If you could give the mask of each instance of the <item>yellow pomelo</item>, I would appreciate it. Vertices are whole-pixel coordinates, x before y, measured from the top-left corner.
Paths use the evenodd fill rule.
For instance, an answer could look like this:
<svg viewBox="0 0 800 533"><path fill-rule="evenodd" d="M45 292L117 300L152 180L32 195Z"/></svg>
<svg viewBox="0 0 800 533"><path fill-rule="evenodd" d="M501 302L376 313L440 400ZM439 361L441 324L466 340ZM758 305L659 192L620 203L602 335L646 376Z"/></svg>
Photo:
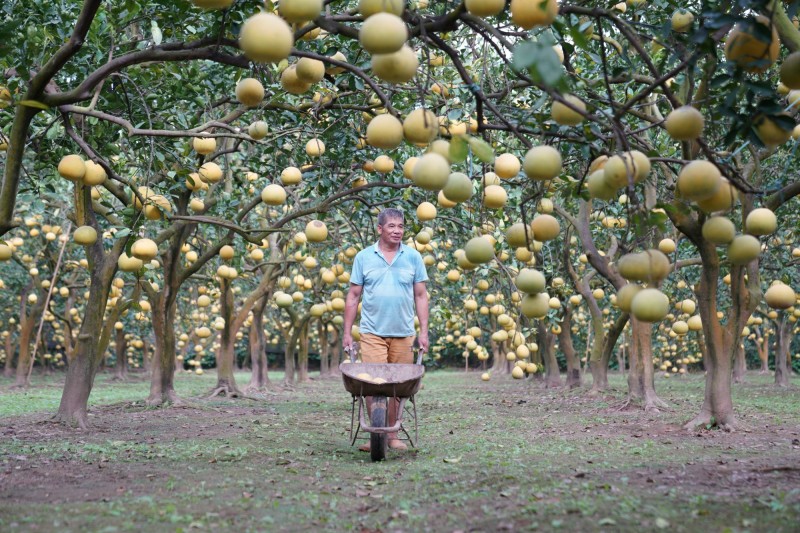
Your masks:
<svg viewBox="0 0 800 533"><path fill-rule="evenodd" d="M134 242L131 251L134 257L143 261L149 261L155 258L158 253L158 249L157 245L152 239L142 238Z"/></svg>
<svg viewBox="0 0 800 533"><path fill-rule="evenodd" d="M225 245L220 248L219 254L220 258L226 261L233 259L235 252L233 247L229 245Z"/></svg>
<svg viewBox="0 0 800 533"><path fill-rule="evenodd" d="M505 7L505 0L465 0L465 6L468 12L475 16L483 18L495 15L503 11Z"/></svg>
<svg viewBox="0 0 800 533"><path fill-rule="evenodd" d="M756 20L752 20L745 23L740 23L736 25L727 37L725 48L725 55L728 60L734 62L745 71L753 73L763 73L776 61L780 50L780 41L777 30L765 16L758 16ZM761 33L766 33L770 35L770 40L766 42L762 40Z"/></svg>
<svg viewBox="0 0 800 533"><path fill-rule="evenodd" d="M306 154L310 157L318 157L324 154L326 149L325 144L320 140L316 138L309 140L306 144L305 148Z"/></svg>
<svg viewBox="0 0 800 533"><path fill-rule="evenodd" d="M710 197L696 202L699 208L706 213L710 213L730 210L734 205L738 199L738 190L725 178L722 176L720 186L716 193Z"/></svg>
<svg viewBox="0 0 800 533"><path fill-rule="evenodd" d="M325 72L325 66L323 62L312 58L302 57L297 61L295 71L299 80L305 83L310 84L317 83L323 79Z"/></svg>
<svg viewBox="0 0 800 533"><path fill-rule="evenodd" d="M545 214L541 214L536 216L531 223L531 227L537 241L544 242L557 238L560 232L560 224L556 218L551 215Z"/></svg>
<svg viewBox="0 0 800 533"><path fill-rule="evenodd" d="M795 51L787 56L782 63L780 69L780 77L781 81L787 88L796 90L800 88L800 51Z"/></svg>
<svg viewBox="0 0 800 533"><path fill-rule="evenodd" d="M260 104L265 95L265 91L261 82L253 78L244 78L238 82L235 91L236 98L239 102L248 107L254 107Z"/></svg>
<svg viewBox="0 0 800 533"><path fill-rule="evenodd" d="M302 179L302 172L296 167L291 166L282 170L280 178L282 183L285 185L294 185L300 183Z"/></svg>
<svg viewBox="0 0 800 533"><path fill-rule="evenodd" d="M647 288L640 291L634 296L631 305L631 314L637 319L643 322L656 322L664 319L669 312L669 298L659 290L654 288Z"/></svg>
<svg viewBox="0 0 800 533"><path fill-rule="evenodd" d="M359 0L358 7L359 12L365 19L378 13L385 12L393 14L397 16L401 16L405 7L405 0Z"/></svg>
<svg viewBox="0 0 800 533"><path fill-rule="evenodd" d="M390 172L394 170L395 164L393 160L389 156L382 154L375 159L373 163L375 171L379 173L385 174Z"/></svg>
<svg viewBox="0 0 800 533"><path fill-rule="evenodd" d="M523 315L529 318L542 318L547 315L547 314L550 309L550 296L545 292L541 292L535 295L529 294L525 294L520 303L520 309Z"/></svg>
<svg viewBox="0 0 800 533"><path fill-rule="evenodd" d="M403 139L403 125L397 118L389 114L381 114L372 119L367 127L366 137L369 145L383 149L393 149L400 145Z"/></svg>
<svg viewBox="0 0 800 533"><path fill-rule="evenodd" d="M92 226L81 226L74 231L73 238L74 242L81 245L90 245L96 242L98 237L97 232Z"/></svg>
<svg viewBox="0 0 800 533"><path fill-rule="evenodd" d="M562 102L554 101L551 108L551 116L555 122L561 125L574 126L581 123L585 117L582 114L574 110ZM586 104L579 98L570 94L564 94L563 99L573 107L584 112L586 111Z"/></svg>
<svg viewBox="0 0 800 533"><path fill-rule="evenodd" d="M603 167L604 177L607 187L618 189L627 186L631 178L634 183L638 183L645 179L651 170L651 165L649 159L646 155L638 151L632 151L613 156L609 158L604 162Z"/></svg>
<svg viewBox="0 0 800 533"><path fill-rule="evenodd" d="M412 111L406 118L403 123L403 133L408 141L415 144L426 144L433 141L437 135L438 131L438 122L435 115L432 111L421 108Z"/></svg>
<svg viewBox="0 0 800 533"><path fill-rule="evenodd" d="M257 140L263 139L267 134L269 130L268 124L264 121L255 121L248 126L248 134L252 139Z"/></svg>
<svg viewBox="0 0 800 533"><path fill-rule="evenodd" d="M776 309L787 309L795 305L796 297L794 290L789 286L781 282L777 282L767 289L764 295L764 299L769 306Z"/></svg>
<svg viewBox="0 0 800 533"><path fill-rule="evenodd" d="M509 245L514 248L527 247L529 240L532 245L534 238L533 230L529 227L527 229L527 237L526 234L526 226L520 222L510 226L506 232L506 240Z"/></svg>
<svg viewBox="0 0 800 533"><path fill-rule="evenodd" d="M774 212L767 208L758 208L751 211L747 216L745 220L745 231L750 234L758 236L769 235L775 232L777 228L777 218Z"/></svg>
<svg viewBox="0 0 800 533"><path fill-rule="evenodd" d="M688 328L692 331L698 331L702 330L702 320L699 315L695 315L690 317L687 321Z"/></svg>
<svg viewBox="0 0 800 533"><path fill-rule="evenodd" d="M246 56L253 61L264 63L276 63L289 57L294 41L294 36L288 24L279 16L269 13L262 12L249 17L242 26L239 39L239 45Z"/></svg>
<svg viewBox="0 0 800 533"><path fill-rule="evenodd" d="M314 20L320 15L323 7L323 0L280 0L278 7L279 14L287 21L293 23L301 23Z"/></svg>
<svg viewBox="0 0 800 533"><path fill-rule="evenodd" d="M777 122L771 118L765 115L760 115L754 119L754 128L757 135L762 142L767 146L774 147L786 143L792 136L793 129L785 129ZM782 113L781 116L791 117L788 114Z"/></svg>
<svg viewBox="0 0 800 533"><path fill-rule="evenodd" d="M444 157L437 153L426 153L418 160L414 166L412 176L413 182L422 189L436 191L443 189L447 183L450 173L450 164Z"/></svg>
<svg viewBox="0 0 800 533"><path fill-rule="evenodd" d="M507 193L503 187L499 185L491 185L484 188L483 195L483 205L489 208L500 208L505 206L508 198Z"/></svg>
<svg viewBox="0 0 800 533"><path fill-rule="evenodd" d="M312 85L300 79L297 73L296 63L295 65L291 65L284 70L281 74L280 80L282 88L288 93L298 95L307 92Z"/></svg>
<svg viewBox="0 0 800 533"><path fill-rule="evenodd" d="M593 172L589 175L586 181L586 184L590 197L608 201L612 200L616 195L616 188L615 188L606 183L604 168Z"/></svg>
<svg viewBox="0 0 800 533"><path fill-rule="evenodd" d="M371 54L387 54L397 52L408 39L408 31L404 22L399 16L385 12L381 12L373 15L366 19L359 32L359 38L362 48Z"/></svg>
<svg viewBox="0 0 800 533"><path fill-rule="evenodd" d="M510 9L513 22L522 28L528 30L534 27L549 25L554 21L558 14L559 7L556 0L546 0L542 1L534 0L511 0Z"/></svg>
<svg viewBox="0 0 800 533"><path fill-rule="evenodd" d="M516 288L527 294L537 294L545 290L546 282L545 276L537 270L524 268L520 270L514 281Z"/></svg>
<svg viewBox="0 0 800 533"><path fill-rule="evenodd" d="M488 262L495 258L494 247L491 241L482 235L481 237L474 237L467 242L464 248L464 254L466 259L473 264L482 264Z"/></svg>
<svg viewBox="0 0 800 533"><path fill-rule="evenodd" d="M761 245L758 239L750 235L737 235L730 243L727 250L728 254L728 258L731 263L735 265L744 265L760 256L761 249Z"/></svg>
<svg viewBox="0 0 800 533"><path fill-rule="evenodd" d="M521 168L521 164L519 160L515 155L509 153L505 153L496 157L494 163L494 171L497 176L502 179L508 179L516 177L518 175Z"/></svg>
<svg viewBox="0 0 800 533"><path fill-rule="evenodd" d="M736 230L733 222L726 217L718 216L707 218L702 227L702 234L705 239L710 242L717 245L728 244L734 239Z"/></svg>
<svg viewBox="0 0 800 533"><path fill-rule="evenodd" d="M120 256L118 261L118 265L119 269L125 272L132 272L140 270L143 266L143 261L135 257L130 257L123 252Z"/></svg>
<svg viewBox="0 0 800 533"><path fill-rule="evenodd" d="M416 213L418 220L423 221L429 221L435 219L437 214L437 211L435 206L429 202L421 202L416 209Z"/></svg>
<svg viewBox="0 0 800 533"><path fill-rule="evenodd" d="M107 174L102 166L90 160L85 160L85 173L83 177L83 183L88 186L95 186L100 185L105 182L107 178Z"/></svg>
<svg viewBox="0 0 800 533"><path fill-rule="evenodd" d="M671 21L671 27L673 31L683 33L688 32L691 28L695 18L692 13L684 9L679 9L672 14Z"/></svg>
<svg viewBox="0 0 800 533"><path fill-rule="evenodd" d="M328 230L326 226L322 221L316 220L312 220L306 225L305 232L307 238L309 242L316 242L316 243L325 241L328 235Z"/></svg>
<svg viewBox="0 0 800 533"><path fill-rule="evenodd" d="M622 287L617 291L615 303L620 310L630 313L633 299L643 288L642 286L632 283L628 283Z"/></svg>
<svg viewBox="0 0 800 533"><path fill-rule="evenodd" d="M556 149L551 146L537 146L528 150L524 159L523 168L526 174L530 179L539 180L549 180L558 176L562 169L562 159L560 153Z"/></svg>
<svg viewBox="0 0 800 533"><path fill-rule="evenodd" d="M206 138L199 138L195 137L197 138L193 138L192 145L194 150L198 153L202 155L206 155L212 153L216 150L216 139L212 137Z"/></svg>
<svg viewBox="0 0 800 533"><path fill-rule="evenodd" d="M215 183L221 180L223 175L222 169L216 163L212 162L207 162L202 165L198 171L199 176L202 181L208 183Z"/></svg>
<svg viewBox="0 0 800 533"><path fill-rule="evenodd" d="M658 247L659 251L665 254L669 254L673 253L676 249L676 245L675 241L669 238L665 238L659 242Z"/></svg>
<svg viewBox="0 0 800 533"><path fill-rule="evenodd" d="M438 192L437 197L437 204L442 208L450 208L454 207L459 204L448 199L444 194L443 190Z"/></svg>
<svg viewBox="0 0 800 533"><path fill-rule="evenodd" d="M715 165L707 161L700 160L696 160L685 165L679 174L677 182L677 190L682 197L692 201L703 200L707 199L715 195L721 186L722 182L720 172Z"/></svg>
<svg viewBox="0 0 800 533"><path fill-rule="evenodd" d="M58 171L61 176L70 181L81 181L85 174L86 168L84 161L81 156L74 154L70 154L61 159L58 165Z"/></svg>
<svg viewBox="0 0 800 533"><path fill-rule="evenodd" d="M269 184L261 191L261 198L264 203L268 205L281 205L286 202L287 194L282 185L274 184Z"/></svg>
<svg viewBox="0 0 800 533"><path fill-rule="evenodd" d="M704 126L704 117L694 106L686 105L673 110L666 118L664 125L668 133L673 139L682 141L687 140L693 140L699 137L702 133Z"/></svg>
<svg viewBox="0 0 800 533"><path fill-rule="evenodd" d="M403 45L398 51L390 54L376 54L372 56L371 63L373 74L384 81L391 83L399 84L408 82L412 80L416 74L419 64L416 52L407 45Z"/></svg>
<svg viewBox="0 0 800 533"><path fill-rule="evenodd" d="M462 173L458 172L454 172L449 175L446 185L441 191L447 200L458 203L466 201L470 199L473 193L473 184L469 177Z"/></svg>

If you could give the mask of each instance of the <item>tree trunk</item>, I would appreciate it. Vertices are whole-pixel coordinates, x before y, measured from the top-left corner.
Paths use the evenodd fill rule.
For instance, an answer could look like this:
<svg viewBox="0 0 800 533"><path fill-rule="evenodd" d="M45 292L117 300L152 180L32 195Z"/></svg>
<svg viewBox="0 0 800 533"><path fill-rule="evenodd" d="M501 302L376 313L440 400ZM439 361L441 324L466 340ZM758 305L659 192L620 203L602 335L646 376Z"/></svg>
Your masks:
<svg viewBox="0 0 800 533"><path fill-rule="evenodd" d="M342 347L340 340L339 331L336 327L332 327L332 333L329 345L330 349L330 376L340 376L341 374L339 367L341 361Z"/></svg>
<svg viewBox="0 0 800 533"><path fill-rule="evenodd" d="M330 345L327 340L327 332L325 324L320 320L318 323L318 340L320 360L320 377L326 377L330 375L329 356Z"/></svg>
<svg viewBox="0 0 800 533"><path fill-rule="evenodd" d="M295 381L295 339L293 332L291 339L286 339L284 358L284 386L292 388Z"/></svg>
<svg viewBox="0 0 800 533"><path fill-rule="evenodd" d="M308 365L309 347L309 338L308 323L305 323L302 328L299 340L298 363L298 382L304 383L309 381Z"/></svg>
<svg viewBox="0 0 800 533"><path fill-rule="evenodd" d="M736 342L736 347L733 366L733 382L738 384L745 382L746 372L746 364L745 351L742 342Z"/></svg>
<svg viewBox="0 0 800 533"><path fill-rule="evenodd" d="M769 335L765 332L756 342L759 358L761 363L760 374L767 374L769 371L768 363L769 355Z"/></svg>
<svg viewBox="0 0 800 533"><path fill-rule="evenodd" d="M628 375L629 395L629 400L642 400L645 411L656 411L667 406L656 394L654 383L654 370L652 356L652 324L642 322L634 318L630 320L632 328L631 340L631 347L629 359L630 370Z"/></svg>
<svg viewBox="0 0 800 533"><path fill-rule="evenodd" d="M545 368L545 388L556 388L562 386L559 369L556 357L554 352L555 336L548 328L541 319L537 324L537 336Z"/></svg>
<svg viewBox="0 0 800 533"><path fill-rule="evenodd" d="M580 364L575 351L572 339L571 324L572 308L567 306L561 321L561 329L558 336L561 351L564 353L567 367L566 388L571 389L579 388L581 385L581 373Z"/></svg>
<svg viewBox="0 0 800 533"><path fill-rule="evenodd" d="M13 338L10 331L5 340L5 351L6 357L3 375L7 378L11 378L14 374L15 366L14 368L13 364L16 354L14 347Z"/></svg>
<svg viewBox="0 0 800 533"><path fill-rule="evenodd" d="M782 315L776 326L775 365L775 385L781 387L788 387L790 374L790 353L791 335L790 337L792 323L788 319L785 312L781 312Z"/></svg>
<svg viewBox="0 0 800 533"><path fill-rule="evenodd" d="M148 291L148 296L151 301L154 338L154 352L149 395L145 403L150 406L156 406L182 403L175 391L174 384L175 365L176 361L174 324L176 315L176 302L169 295L174 288L165 286L163 293L157 295Z"/></svg>
<svg viewBox="0 0 800 533"><path fill-rule="evenodd" d="M265 347L265 338L263 324L263 315L267 301L266 295L254 307L252 311L252 322L249 331L249 344L252 370L250 382L246 388L244 393L261 392L267 390L270 384L268 373L268 362Z"/></svg>
<svg viewBox="0 0 800 533"><path fill-rule="evenodd" d="M211 392L210 397L221 395L231 397L240 397L244 395L237 387L234 374L235 360L235 334L233 326L233 294L231 288L231 282L224 278L220 278L221 294L220 298L221 308L221 315L225 322L225 326L221 332L219 349L217 353L217 384Z"/></svg>
<svg viewBox="0 0 800 533"><path fill-rule="evenodd" d="M114 379L119 380L127 380L128 364L126 351L127 349L127 342L125 338L125 334L124 329L115 330L115 356L116 360L115 367L115 374Z"/></svg>
<svg viewBox="0 0 800 533"><path fill-rule="evenodd" d="M31 347L32 337L39 317L43 309L44 303L44 298L40 298L35 305L31 308L30 312L25 318L21 326L18 345L19 345L15 380L14 387L26 388L30 385L29 378L29 374L31 363Z"/></svg>

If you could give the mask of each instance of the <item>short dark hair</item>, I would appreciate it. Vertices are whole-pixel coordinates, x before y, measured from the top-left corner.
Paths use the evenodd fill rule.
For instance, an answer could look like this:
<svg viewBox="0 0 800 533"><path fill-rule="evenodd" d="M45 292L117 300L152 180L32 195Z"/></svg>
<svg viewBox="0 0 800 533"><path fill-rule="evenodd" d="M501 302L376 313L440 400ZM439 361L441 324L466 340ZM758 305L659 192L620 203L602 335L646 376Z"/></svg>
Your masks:
<svg viewBox="0 0 800 533"><path fill-rule="evenodd" d="M381 211L378 216L378 225L382 226L386 223L388 219L397 219L404 220L404 214L402 210L395 208L386 208Z"/></svg>

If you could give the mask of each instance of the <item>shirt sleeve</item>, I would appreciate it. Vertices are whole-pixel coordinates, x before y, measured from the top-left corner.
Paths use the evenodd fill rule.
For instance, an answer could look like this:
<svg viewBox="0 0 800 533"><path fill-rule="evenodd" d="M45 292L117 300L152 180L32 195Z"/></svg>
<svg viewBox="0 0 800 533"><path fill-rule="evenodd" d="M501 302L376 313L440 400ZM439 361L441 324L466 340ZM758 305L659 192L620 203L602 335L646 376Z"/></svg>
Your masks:
<svg viewBox="0 0 800 533"><path fill-rule="evenodd" d="M349 282L352 284L363 286L364 282L362 258L362 254L360 253L355 256Z"/></svg>
<svg viewBox="0 0 800 533"><path fill-rule="evenodd" d="M416 283L428 281L428 277L424 262L420 253L414 250L415 256L415 266L414 283Z"/></svg>

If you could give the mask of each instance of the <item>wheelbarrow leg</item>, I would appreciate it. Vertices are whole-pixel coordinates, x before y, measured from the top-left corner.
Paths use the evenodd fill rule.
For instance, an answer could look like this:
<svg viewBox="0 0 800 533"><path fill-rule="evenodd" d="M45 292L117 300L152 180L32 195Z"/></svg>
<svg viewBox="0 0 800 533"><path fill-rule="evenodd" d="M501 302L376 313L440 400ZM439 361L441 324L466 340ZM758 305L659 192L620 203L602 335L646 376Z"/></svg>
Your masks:
<svg viewBox="0 0 800 533"><path fill-rule="evenodd" d="M373 396L370 411L370 416L371 426L375 428L387 427L387 397L383 396ZM381 461L385 459L387 451L388 437L386 433L379 433L375 432L370 434L370 452L372 461Z"/></svg>

